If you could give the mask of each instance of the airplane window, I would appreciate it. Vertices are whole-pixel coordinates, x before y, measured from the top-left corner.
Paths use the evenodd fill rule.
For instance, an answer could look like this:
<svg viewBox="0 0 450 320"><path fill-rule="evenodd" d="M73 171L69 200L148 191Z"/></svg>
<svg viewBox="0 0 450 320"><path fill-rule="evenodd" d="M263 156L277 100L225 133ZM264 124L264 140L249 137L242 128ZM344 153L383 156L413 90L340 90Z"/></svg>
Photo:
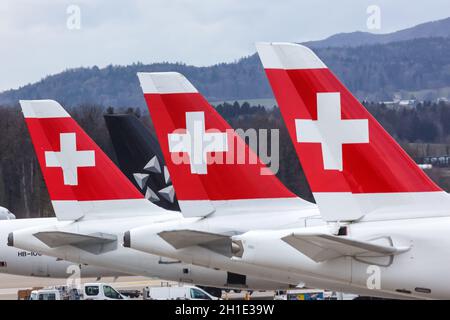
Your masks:
<svg viewBox="0 0 450 320"><path fill-rule="evenodd" d="M91 296L97 296L99 294L99 290L98 286L87 286L86 285L85 290L86 295Z"/></svg>
<svg viewBox="0 0 450 320"><path fill-rule="evenodd" d="M190 289L191 297L194 299L198 299L211 300L211 298L203 292L197 289L192 289L194 288Z"/></svg>

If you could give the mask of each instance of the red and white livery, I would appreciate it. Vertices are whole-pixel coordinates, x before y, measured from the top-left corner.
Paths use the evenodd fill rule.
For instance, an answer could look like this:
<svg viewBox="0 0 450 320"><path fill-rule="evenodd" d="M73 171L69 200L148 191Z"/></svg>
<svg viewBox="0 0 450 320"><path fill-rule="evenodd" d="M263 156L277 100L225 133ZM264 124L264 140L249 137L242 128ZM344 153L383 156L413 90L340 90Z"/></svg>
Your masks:
<svg viewBox="0 0 450 320"><path fill-rule="evenodd" d="M185 216L205 216L215 211L217 207L225 205L228 200L236 207L246 206L275 208L280 205L292 204L293 206L308 207L312 205L300 199L286 188L247 145L184 76L175 72L163 73L138 73L141 85L165 159L171 175L181 209ZM253 163L247 159L256 159Z"/></svg>
<svg viewBox="0 0 450 320"><path fill-rule="evenodd" d="M150 203L143 196L126 177L58 103L52 100L27 100L21 102L23 112L32 140L38 161L40 165L56 215L59 220L77 220L81 218L98 218L106 214L109 218L115 214L119 215L133 207L133 215L164 214L164 210Z"/></svg>
<svg viewBox="0 0 450 320"><path fill-rule="evenodd" d="M328 221L376 220L390 218L434 216L447 215L450 204L448 195L428 177L316 55L306 46L290 43L257 43L257 50L278 103L283 117L313 193L322 215Z"/></svg>

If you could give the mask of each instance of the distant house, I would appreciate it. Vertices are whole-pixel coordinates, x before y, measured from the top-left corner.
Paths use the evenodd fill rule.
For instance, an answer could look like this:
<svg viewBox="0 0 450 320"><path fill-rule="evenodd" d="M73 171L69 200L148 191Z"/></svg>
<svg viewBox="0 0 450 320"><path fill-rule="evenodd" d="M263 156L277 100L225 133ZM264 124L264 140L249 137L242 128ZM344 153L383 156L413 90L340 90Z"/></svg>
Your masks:
<svg viewBox="0 0 450 320"><path fill-rule="evenodd" d="M398 102L398 106L401 107L414 107L416 104L416 100L414 99L408 99L406 100L401 100Z"/></svg>
<svg viewBox="0 0 450 320"><path fill-rule="evenodd" d="M394 101L382 101L382 105L383 104L387 107L393 108L396 104Z"/></svg>
<svg viewBox="0 0 450 320"><path fill-rule="evenodd" d="M436 167L450 167L450 155L444 155L440 156L432 156L424 157L420 160L424 164L430 164Z"/></svg>
<svg viewBox="0 0 450 320"><path fill-rule="evenodd" d="M394 109L401 108L412 108L416 106L417 102L415 99L395 99L391 101L384 101L382 102L386 107Z"/></svg>

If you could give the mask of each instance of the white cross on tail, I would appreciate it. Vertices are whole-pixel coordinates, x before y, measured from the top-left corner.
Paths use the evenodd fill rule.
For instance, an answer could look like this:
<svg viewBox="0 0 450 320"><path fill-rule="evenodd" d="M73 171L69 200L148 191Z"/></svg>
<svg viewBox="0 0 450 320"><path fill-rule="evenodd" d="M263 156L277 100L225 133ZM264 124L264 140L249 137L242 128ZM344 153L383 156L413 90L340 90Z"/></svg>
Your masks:
<svg viewBox="0 0 450 320"><path fill-rule="evenodd" d="M341 119L341 104L339 91L331 93L317 93L317 120L295 119L296 132L297 142L306 143L321 143L324 170L343 170L342 144L369 143L368 119Z"/></svg>
<svg viewBox="0 0 450 320"><path fill-rule="evenodd" d="M207 174L207 152L226 152L228 149L227 134L222 132L205 132L205 123L204 112L186 112L186 134L173 133L168 135L169 149L170 152L184 152L188 153L189 157L191 172L193 174Z"/></svg>
<svg viewBox="0 0 450 320"><path fill-rule="evenodd" d="M87 151L77 151L76 146L76 133L60 133L60 152L46 151L45 154L45 163L46 167L61 167L63 172L64 185L78 185L78 167L95 167L95 153L93 150Z"/></svg>

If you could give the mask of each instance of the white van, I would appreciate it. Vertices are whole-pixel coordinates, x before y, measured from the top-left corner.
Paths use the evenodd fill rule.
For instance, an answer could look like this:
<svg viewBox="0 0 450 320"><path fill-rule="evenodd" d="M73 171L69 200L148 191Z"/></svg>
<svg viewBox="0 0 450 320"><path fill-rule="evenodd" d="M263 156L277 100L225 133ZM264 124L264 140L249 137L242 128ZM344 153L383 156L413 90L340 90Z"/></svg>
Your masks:
<svg viewBox="0 0 450 320"><path fill-rule="evenodd" d="M108 284L98 283L85 283L83 289L83 296L84 300L123 300L128 299L120 293L115 289Z"/></svg>
<svg viewBox="0 0 450 320"><path fill-rule="evenodd" d="M30 295L30 300L61 300L61 295L58 289L41 289L39 290L33 290Z"/></svg>
<svg viewBox="0 0 450 320"><path fill-rule="evenodd" d="M190 286L188 285L186 286L148 287L144 288L143 297L147 300L217 300L219 299L209 294L205 291L195 286Z"/></svg>

